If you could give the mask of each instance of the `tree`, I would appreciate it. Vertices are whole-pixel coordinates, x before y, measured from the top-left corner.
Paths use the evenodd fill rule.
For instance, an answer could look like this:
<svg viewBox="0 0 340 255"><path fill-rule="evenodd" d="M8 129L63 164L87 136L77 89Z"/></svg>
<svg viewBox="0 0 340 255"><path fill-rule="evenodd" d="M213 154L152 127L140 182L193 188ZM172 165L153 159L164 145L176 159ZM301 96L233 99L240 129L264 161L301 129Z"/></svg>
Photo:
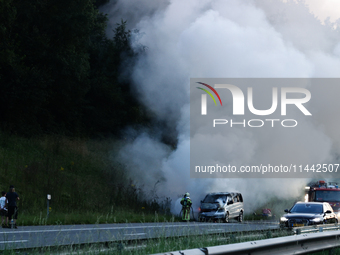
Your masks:
<svg viewBox="0 0 340 255"><path fill-rule="evenodd" d="M133 63L136 56L129 43L131 32L126 29L126 21L119 24L115 30L115 35L113 39L106 38L105 32L107 21L106 16L99 12L92 0L76 0L72 1L60 0L41 1L37 0L26 1L0 0L0 83L0 126L10 131L28 135L37 134L42 132L53 133L75 134L118 133L124 126L139 122L144 120L142 108L130 93L131 84L129 78L129 73L124 71L126 64Z"/></svg>

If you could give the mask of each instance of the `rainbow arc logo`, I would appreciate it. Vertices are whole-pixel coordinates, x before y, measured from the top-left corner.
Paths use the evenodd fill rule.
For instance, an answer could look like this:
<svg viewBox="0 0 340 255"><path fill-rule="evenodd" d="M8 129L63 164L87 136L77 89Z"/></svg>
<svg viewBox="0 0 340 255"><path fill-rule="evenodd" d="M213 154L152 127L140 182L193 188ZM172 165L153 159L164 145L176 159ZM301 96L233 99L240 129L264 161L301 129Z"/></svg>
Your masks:
<svg viewBox="0 0 340 255"><path fill-rule="evenodd" d="M217 97L218 98L221 105L222 107L222 102L220 97L216 90L211 86L207 84L200 82L196 82L198 83L205 86L211 90ZM215 104L216 105L217 105L216 101L213 95L209 90L199 87L197 87L197 88L206 92L213 100Z"/></svg>

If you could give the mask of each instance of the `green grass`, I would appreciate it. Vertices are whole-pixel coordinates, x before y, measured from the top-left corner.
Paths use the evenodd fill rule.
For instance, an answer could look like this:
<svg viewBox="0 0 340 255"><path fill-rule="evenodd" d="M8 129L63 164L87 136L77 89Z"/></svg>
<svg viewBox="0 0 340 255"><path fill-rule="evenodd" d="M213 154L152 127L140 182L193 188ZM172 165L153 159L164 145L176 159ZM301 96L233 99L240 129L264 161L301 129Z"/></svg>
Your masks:
<svg viewBox="0 0 340 255"><path fill-rule="evenodd" d="M135 223L158 222L168 222L179 221L179 218L169 215L160 215L157 213L143 213L145 212L137 213L134 211L124 210L126 211L121 211L109 212L105 213L95 212L88 212L60 213L50 213L49 217L47 217L47 212L41 212L37 215L31 214L24 214L18 217L17 226L26 226L49 225L59 225L82 224L94 224L117 223Z"/></svg>
<svg viewBox="0 0 340 255"><path fill-rule="evenodd" d="M154 221L155 215L169 214L169 208L164 206L163 202L151 197L146 197L137 183L128 178L127 171L124 166L114 161L114 157L121 146L122 141L111 139L102 140L73 138L55 135L30 138L25 138L0 132L0 190L8 191L10 183L14 185L20 198L18 204L19 210L18 225L22 225L57 224L72 224L128 222L137 222ZM52 195L50 206L52 210L50 217L46 222L46 197L48 193ZM167 219L172 217L167 215Z"/></svg>
<svg viewBox="0 0 340 255"><path fill-rule="evenodd" d="M63 136L54 135L31 138L25 138L0 132L0 190L8 191L10 183L14 185L20 197L18 225L61 224L80 224L135 222L155 222L155 211L162 222L163 214L170 215L169 206L172 200L165 198L162 202L156 197L146 197L138 183L128 177L128 169L113 160L124 142L116 139L91 139L71 138ZM270 200L264 207L272 208L278 219L283 213L282 208L283 201ZM49 219L46 220L46 194L52 194L50 205L52 209ZM245 220L258 220L263 219L260 209L255 216L251 214L246 215ZM292 201L287 201L287 207L292 206ZM164 217L168 221L172 216Z"/></svg>

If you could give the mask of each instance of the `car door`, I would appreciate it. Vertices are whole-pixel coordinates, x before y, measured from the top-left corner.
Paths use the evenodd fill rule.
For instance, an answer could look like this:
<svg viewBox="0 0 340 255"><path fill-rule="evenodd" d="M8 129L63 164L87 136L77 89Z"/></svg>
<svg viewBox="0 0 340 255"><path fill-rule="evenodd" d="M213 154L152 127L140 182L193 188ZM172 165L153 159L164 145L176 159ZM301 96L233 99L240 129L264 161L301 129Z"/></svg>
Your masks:
<svg viewBox="0 0 340 255"><path fill-rule="evenodd" d="M241 209L241 205L242 206L239 200L239 198L237 194L234 194L233 197L233 203L231 208L232 212L231 214L232 216L230 217L234 218L238 217Z"/></svg>

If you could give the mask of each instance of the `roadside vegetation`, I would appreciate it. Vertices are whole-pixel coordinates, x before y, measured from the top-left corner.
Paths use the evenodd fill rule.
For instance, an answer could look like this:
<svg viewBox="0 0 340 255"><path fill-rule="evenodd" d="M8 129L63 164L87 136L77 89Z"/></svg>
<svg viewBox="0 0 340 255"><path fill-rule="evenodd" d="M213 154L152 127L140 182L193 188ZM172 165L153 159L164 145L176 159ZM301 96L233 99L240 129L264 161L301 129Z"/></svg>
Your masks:
<svg viewBox="0 0 340 255"><path fill-rule="evenodd" d="M20 196L18 225L55 224L69 224L155 221L155 215L169 215L169 199L162 201L142 192L142 186L130 178L124 166L114 162L112 155L119 149L119 145L123 138L123 131L128 127L136 130L151 125L152 119L142 104L137 100L132 88L131 73L132 67L139 54L146 54L143 46L132 49L130 45L133 34L137 35L139 31L132 32L126 28L126 21L121 21L113 30L112 39L106 35L108 18L97 9L108 0L62 1L58 0L46 1L26 1L0 0L0 181L0 189L8 192L9 185L13 184ZM47 194L52 195L50 217L46 219L47 209L46 200Z"/></svg>
<svg viewBox="0 0 340 255"><path fill-rule="evenodd" d="M170 198L159 198L155 196L154 187L145 187L129 178L128 171L125 166L115 162L114 158L121 146L121 140L116 138L106 139L92 139L69 137L57 135L46 135L28 138L1 132L0 137L0 190L8 191L9 185L14 184L20 197L18 225L83 224L168 221L181 219L170 214L171 202ZM280 207L277 206L278 202L271 199L266 205L262 205L255 213L249 212L245 215L245 220L278 220L283 213L283 204L289 209L293 201L279 201ZM262 216L262 208L273 208L273 217L267 218ZM47 194L52 196L49 216L47 219ZM275 211L276 206L281 211Z"/></svg>
<svg viewBox="0 0 340 255"><path fill-rule="evenodd" d="M121 21L114 29L112 38L107 37L105 32L107 27L107 17L98 10L98 6L107 0L62 1L58 0L44 1L33 0L29 1L0 0L0 128L6 132L28 137L44 134L60 134L75 137L94 137L112 135L119 136L121 130L127 126L147 125L149 119L144 108L138 101L133 93L130 76L133 64L138 55L144 52L143 46L133 50L130 45L132 32L126 28L126 21Z"/></svg>
<svg viewBox="0 0 340 255"><path fill-rule="evenodd" d="M133 180L129 179L124 166L114 162L112 157L115 153L115 149L119 149L119 142L112 140L91 140L68 138L61 136L45 136L38 138L23 138L18 136L0 133L0 177L2 181L0 186L1 190L7 191L10 184L14 184L20 197L18 225L72 224L101 223L162 221L165 214L168 221L171 217L170 210L170 200L165 198L163 202L144 193L141 189ZM47 220L47 193L52 196L50 203L51 211Z"/></svg>

